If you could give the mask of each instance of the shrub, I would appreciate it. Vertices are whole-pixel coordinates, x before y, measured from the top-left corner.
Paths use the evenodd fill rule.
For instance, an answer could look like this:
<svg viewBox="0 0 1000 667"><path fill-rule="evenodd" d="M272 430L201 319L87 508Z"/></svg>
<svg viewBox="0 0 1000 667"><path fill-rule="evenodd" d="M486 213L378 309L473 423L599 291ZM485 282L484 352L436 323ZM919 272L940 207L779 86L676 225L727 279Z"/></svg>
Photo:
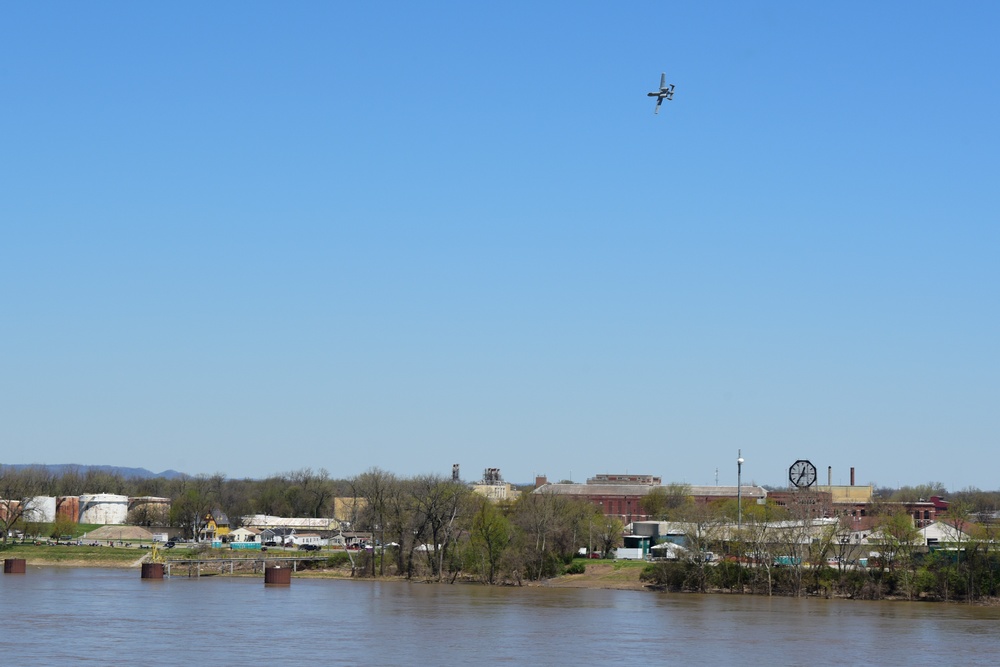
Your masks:
<svg viewBox="0 0 1000 667"><path fill-rule="evenodd" d="M689 564L680 562L657 562L646 565L640 575L640 580L654 586L673 591L683 590L688 576Z"/></svg>
<svg viewBox="0 0 1000 667"><path fill-rule="evenodd" d="M585 563L577 561L572 563L566 568L565 573L568 574L583 574L586 568Z"/></svg>
<svg viewBox="0 0 1000 667"><path fill-rule="evenodd" d="M344 552L337 552L329 555L326 561L326 566L330 568L335 568L349 565L350 561L350 556Z"/></svg>

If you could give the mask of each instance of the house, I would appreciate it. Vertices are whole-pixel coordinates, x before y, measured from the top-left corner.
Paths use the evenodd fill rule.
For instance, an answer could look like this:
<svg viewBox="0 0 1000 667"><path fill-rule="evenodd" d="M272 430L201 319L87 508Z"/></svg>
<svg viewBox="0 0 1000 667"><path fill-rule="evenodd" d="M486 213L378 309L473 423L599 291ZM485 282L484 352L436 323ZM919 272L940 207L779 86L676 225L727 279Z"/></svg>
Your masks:
<svg viewBox="0 0 1000 667"><path fill-rule="evenodd" d="M241 527L229 533L228 537L231 549L260 549L262 545L260 538L260 531L256 529Z"/></svg>
<svg viewBox="0 0 1000 667"><path fill-rule="evenodd" d="M327 543L321 536L315 533L297 533L291 536L291 543L298 547L302 547L306 545L323 546Z"/></svg>
<svg viewBox="0 0 1000 667"><path fill-rule="evenodd" d="M938 520L920 529L919 534L919 542L931 548L943 546L959 546L975 539L970 532L971 526L963 526L964 530L952 523Z"/></svg>
<svg viewBox="0 0 1000 667"><path fill-rule="evenodd" d="M295 533L295 528L280 527L282 528L268 528L261 530L260 535L261 542L265 545L270 546L284 546L292 543L292 538Z"/></svg>
<svg viewBox="0 0 1000 667"><path fill-rule="evenodd" d="M253 542L260 543L260 539L261 531L253 528L249 528L241 527L229 533L229 541L232 543L242 543Z"/></svg>
<svg viewBox="0 0 1000 667"><path fill-rule="evenodd" d="M199 539L209 541L216 543L221 542L223 537L230 533L230 523L227 515L218 509L208 513L204 518L205 524L199 532Z"/></svg>

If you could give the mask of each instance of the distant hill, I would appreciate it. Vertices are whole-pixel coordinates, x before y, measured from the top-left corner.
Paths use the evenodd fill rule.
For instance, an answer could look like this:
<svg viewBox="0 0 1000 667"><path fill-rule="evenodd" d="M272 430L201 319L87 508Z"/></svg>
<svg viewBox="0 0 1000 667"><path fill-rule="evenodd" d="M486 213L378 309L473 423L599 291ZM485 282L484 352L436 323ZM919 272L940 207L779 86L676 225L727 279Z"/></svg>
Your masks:
<svg viewBox="0 0 1000 667"><path fill-rule="evenodd" d="M60 476L74 470L81 474L86 474L89 470L93 470L113 474L117 474L127 479L137 478L142 479L156 478L160 477L170 479L186 477L186 474L173 470L167 470L159 473L155 473L144 468L135 468L105 465L53 464L0 464L0 465L18 470L28 468L41 468L56 476Z"/></svg>

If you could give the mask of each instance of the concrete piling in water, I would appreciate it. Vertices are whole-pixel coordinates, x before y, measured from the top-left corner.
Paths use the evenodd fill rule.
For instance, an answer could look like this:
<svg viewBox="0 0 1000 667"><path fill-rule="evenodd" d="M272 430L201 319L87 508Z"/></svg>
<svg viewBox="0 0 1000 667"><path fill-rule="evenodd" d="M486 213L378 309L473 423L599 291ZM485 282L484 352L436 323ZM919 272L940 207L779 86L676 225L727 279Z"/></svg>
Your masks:
<svg viewBox="0 0 1000 667"><path fill-rule="evenodd" d="M8 558L4 560L4 574L22 574L26 573L26 563L25 559L19 558Z"/></svg>
<svg viewBox="0 0 1000 667"><path fill-rule="evenodd" d="M163 563L142 563L141 568L141 579L146 580L163 580L164 576L164 567Z"/></svg>
<svg viewBox="0 0 1000 667"><path fill-rule="evenodd" d="M264 580L265 586L273 585L274 586L289 586L291 582L291 569L286 567L275 566L273 567L266 567L264 573Z"/></svg>

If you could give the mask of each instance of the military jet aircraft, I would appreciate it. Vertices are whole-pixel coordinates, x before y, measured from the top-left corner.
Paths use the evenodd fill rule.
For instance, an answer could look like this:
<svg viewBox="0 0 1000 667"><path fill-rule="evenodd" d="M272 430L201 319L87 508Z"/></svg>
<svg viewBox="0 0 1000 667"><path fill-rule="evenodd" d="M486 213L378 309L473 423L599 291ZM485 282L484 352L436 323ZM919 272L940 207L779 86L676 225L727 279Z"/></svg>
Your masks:
<svg viewBox="0 0 1000 667"><path fill-rule="evenodd" d="M663 100L672 100L674 92L674 85L672 84L668 87L666 83L665 73L661 73L660 87L658 91L650 92L647 96L657 98L654 114L658 114L661 105Z"/></svg>

